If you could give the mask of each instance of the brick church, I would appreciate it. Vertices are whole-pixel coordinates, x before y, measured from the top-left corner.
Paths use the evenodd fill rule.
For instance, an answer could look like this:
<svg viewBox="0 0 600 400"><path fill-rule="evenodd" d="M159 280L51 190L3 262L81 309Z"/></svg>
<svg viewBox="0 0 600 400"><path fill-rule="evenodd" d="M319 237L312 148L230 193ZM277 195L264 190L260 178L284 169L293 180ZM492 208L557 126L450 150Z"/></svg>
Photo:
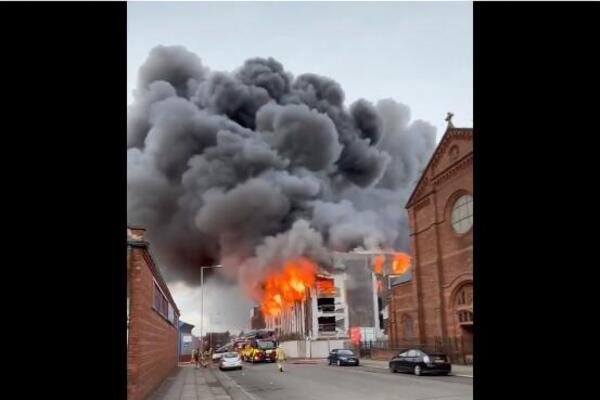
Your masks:
<svg viewBox="0 0 600 400"><path fill-rule="evenodd" d="M413 274L411 280L391 286L389 299L390 313L389 335L392 346L399 348L414 345L428 347L460 349L461 358L472 359L473 319L473 128L455 128L449 120L448 128L431 158L406 206L409 215Z"/></svg>

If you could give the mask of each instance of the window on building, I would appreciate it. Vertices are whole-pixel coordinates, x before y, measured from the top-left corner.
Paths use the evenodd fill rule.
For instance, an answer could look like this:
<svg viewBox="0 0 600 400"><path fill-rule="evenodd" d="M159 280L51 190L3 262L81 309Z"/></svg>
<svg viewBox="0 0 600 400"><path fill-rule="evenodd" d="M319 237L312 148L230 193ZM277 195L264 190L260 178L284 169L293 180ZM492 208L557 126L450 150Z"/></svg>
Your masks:
<svg viewBox="0 0 600 400"><path fill-rule="evenodd" d="M162 305L163 297L162 293L158 287L155 283L154 288L154 301L153 305L154 309L160 312Z"/></svg>
<svg viewBox="0 0 600 400"><path fill-rule="evenodd" d="M318 320L318 328L320 332L335 332L336 330L336 321L335 317L319 317Z"/></svg>
<svg viewBox="0 0 600 400"><path fill-rule="evenodd" d="M457 159L459 155L459 149L457 145L453 145L450 149L449 154L451 160L453 161Z"/></svg>
<svg viewBox="0 0 600 400"><path fill-rule="evenodd" d="M334 298L318 298L317 301L317 306L319 311L324 312L334 312L335 310L335 302Z"/></svg>
<svg viewBox="0 0 600 400"><path fill-rule="evenodd" d="M454 203L452 211L451 219L453 228L457 234L462 234L468 232L471 228L473 224L473 197L470 195L463 195Z"/></svg>
<svg viewBox="0 0 600 400"><path fill-rule="evenodd" d="M468 283L461 287L457 293L455 297L455 307L457 315L458 323L462 325L472 325L473 321L473 287L471 283Z"/></svg>
<svg viewBox="0 0 600 400"><path fill-rule="evenodd" d="M473 322L473 316L472 312L466 310L462 310L458 312L459 320L461 323Z"/></svg>
<svg viewBox="0 0 600 400"><path fill-rule="evenodd" d="M471 283L465 285L460 289L456 295L456 302L458 306L472 306L473 300L473 287Z"/></svg>
<svg viewBox="0 0 600 400"><path fill-rule="evenodd" d="M175 315L174 308L170 305L172 304L168 304L168 319L171 323L175 325Z"/></svg>
<svg viewBox="0 0 600 400"><path fill-rule="evenodd" d="M176 321L174 309L160 289L158 285L155 282L154 287L154 297L153 308L167 320L174 325L176 325Z"/></svg>

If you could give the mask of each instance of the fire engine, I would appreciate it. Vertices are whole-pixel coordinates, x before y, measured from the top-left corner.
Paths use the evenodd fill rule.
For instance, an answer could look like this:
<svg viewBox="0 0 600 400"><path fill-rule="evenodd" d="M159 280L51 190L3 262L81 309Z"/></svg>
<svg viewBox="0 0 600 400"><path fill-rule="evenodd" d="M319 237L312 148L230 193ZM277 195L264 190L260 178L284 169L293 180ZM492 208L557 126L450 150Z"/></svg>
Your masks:
<svg viewBox="0 0 600 400"><path fill-rule="evenodd" d="M270 338L249 338L240 353L242 360L253 363L260 362L274 362L276 357L276 348L277 344L276 341Z"/></svg>

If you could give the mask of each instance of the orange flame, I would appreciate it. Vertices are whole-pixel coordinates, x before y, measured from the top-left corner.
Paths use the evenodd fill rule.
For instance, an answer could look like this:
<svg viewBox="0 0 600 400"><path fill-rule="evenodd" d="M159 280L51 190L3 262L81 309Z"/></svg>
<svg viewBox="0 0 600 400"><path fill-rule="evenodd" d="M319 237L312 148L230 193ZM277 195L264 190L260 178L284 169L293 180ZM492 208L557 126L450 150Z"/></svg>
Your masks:
<svg viewBox="0 0 600 400"><path fill-rule="evenodd" d="M318 269L316 264L304 257L301 257L297 259L286 261L283 270L279 271L268 276L265 280L263 286L264 294L261 303L261 307L262 311L265 316L275 317L280 315L285 308L290 308L298 301L303 302L306 298L306 289L310 287L314 284L316 274Z"/></svg>
<svg viewBox="0 0 600 400"><path fill-rule="evenodd" d="M383 265L385 260L385 256L381 255L377 255L374 259L374 272L377 274L381 274L383 270Z"/></svg>
<svg viewBox="0 0 600 400"><path fill-rule="evenodd" d="M336 290L333 279L319 279L316 283L317 292L320 294L335 294Z"/></svg>
<svg viewBox="0 0 600 400"><path fill-rule="evenodd" d="M411 260L410 256L406 254L401 252L391 251L387 250L386 253L392 253L392 268L390 273L395 274L403 274L409 269L411 264ZM380 275L383 273L383 267L386 259L386 255L381 254L374 257L373 266L373 273Z"/></svg>
<svg viewBox="0 0 600 400"><path fill-rule="evenodd" d="M398 252L394 254L392 264L392 272L395 274L402 274L406 272L410 267L411 261L409 256L404 253Z"/></svg>

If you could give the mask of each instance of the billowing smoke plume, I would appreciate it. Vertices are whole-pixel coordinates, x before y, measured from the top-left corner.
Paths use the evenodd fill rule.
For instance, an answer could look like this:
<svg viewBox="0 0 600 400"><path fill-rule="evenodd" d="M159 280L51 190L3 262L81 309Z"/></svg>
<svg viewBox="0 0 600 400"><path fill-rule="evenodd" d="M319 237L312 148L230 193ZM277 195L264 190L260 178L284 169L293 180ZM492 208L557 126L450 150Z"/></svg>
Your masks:
<svg viewBox="0 0 600 400"><path fill-rule="evenodd" d="M327 248L346 252L357 247L407 249L407 218L404 206L434 148L435 128L424 121L411 121L408 107L389 99L374 104L362 99L346 107L343 89L333 79L306 73L294 78L276 59L251 58L235 72L212 72L205 67L197 56L184 48L159 46L152 50L145 64L140 68L138 86L128 114L128 223L145 227L168 280L197 283L200 265L222 263L230 279L259 282L262 272L275 267L284 259L304 255L327 266Z"/></svg>

